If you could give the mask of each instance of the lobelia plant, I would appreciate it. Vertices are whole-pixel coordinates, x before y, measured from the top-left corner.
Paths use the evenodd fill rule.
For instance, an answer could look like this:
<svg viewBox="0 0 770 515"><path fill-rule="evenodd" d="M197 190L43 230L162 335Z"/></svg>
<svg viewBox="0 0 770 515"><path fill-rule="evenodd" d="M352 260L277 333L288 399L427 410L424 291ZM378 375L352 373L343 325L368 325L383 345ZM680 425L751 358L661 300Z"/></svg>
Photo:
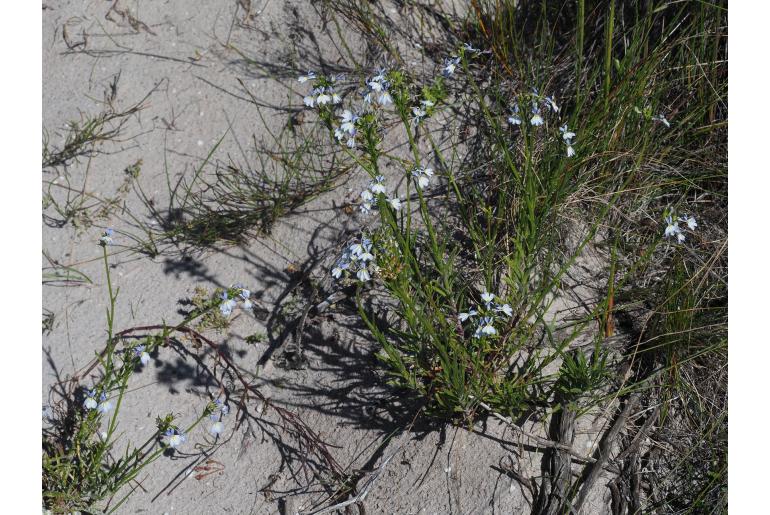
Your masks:
<svg viewBox="0 0 770 515"><path fill-rule="evenodd" d="M545 370L580 332L581 325L559 343L553 341L547 314L560 285L560 279L601 222L596 221L571 255L564 260L550 244L557 238L554 224L561 202L570 193L569 162L575 155L575 133L557 116L560 110L553 97L541 95L537 89L516 94L512 100L507 130L499 120L507 115L494 113L477 86L471 83L471 92L452 98L447 87L481 52L467 45L446 60L438 75L428 84L418 84L403 71L382 69L363 81L362 101L347 105L348 95L332 100L330 91L339 78L326 78L310 73L299 80L313 83L307 106L315 110L340 150L371 178L368 186L360 195L359 209L364 216L377 211L380 224L369 223L368 234L345 249L330 273L336 280L356 285L356 298L360 315L382 347L381 357L395 384L409 389L425 399L429 410L446 415L472 416L480 401L513 416L545 403L556 382ZM486 176L455 170L425 124L450 103L475 104L484 114L500 157ZM395 303L385 328L377 324L367 291L382 288ZM381 148L385 129L392 125L405 142L410 154L406 159ZM401 172L406 191L401 196L381 172L393 162ZM530 105L531 116L524 116L519 105ZM418 136L428 140L428 152L418 141Z"/></svg>
<svg viewBox="0 0 770 515"><path fill-rule="evenodd" d="M160 334L145 337L143 343L119 349L118 344L122 341L121 334L114 334L115 308L119 290L113 290L109 266L108 249L113 243L114 231L108 228L98 240L102 248L109 299L107 314L107 344L88 371L99 366L99 378L83 395L83 400L78 404L75 394L63 401L67 404L43 431L43 507L57 514L83 510L114 513L138 487L130 485L144 469L158 459L169 449L178 449L187 442L187 435L207 417L217 417L208 431L216 438L224 429L222 419L228 412L227 406L219 399L209 403L203 408L199 417L182 430L176 423L175 416L170 414L156 417L156 428L142 443L124 442L125 436L118 432L118 423L121 406L132 376L150 363L151 355L165 345L174 327L164 327ZM202 309L197 309L177 327L182 327L218 307L215 299ZM233 287L231 294L244 296L247 290ZM119 499L114 499L124 488L128 489Z"/></svg>

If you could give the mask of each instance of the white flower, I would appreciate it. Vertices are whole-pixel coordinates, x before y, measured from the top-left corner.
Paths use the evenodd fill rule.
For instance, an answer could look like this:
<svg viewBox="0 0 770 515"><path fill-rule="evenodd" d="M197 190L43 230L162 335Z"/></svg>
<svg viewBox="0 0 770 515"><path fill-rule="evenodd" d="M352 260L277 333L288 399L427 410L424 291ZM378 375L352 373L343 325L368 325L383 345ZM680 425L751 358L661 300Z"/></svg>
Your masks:
<svg viewBox="0 0 770 515"><path fill-rule="evenodd" d="M316 102L318 106L325 105L331 102L332 101L332 97L324 92L322 90L316 98Z"/></svg>
<svg viewBox="0 0 770 515"><path fill-rule="evenodd" d="M420 107L414 106L416 107L412 107L412 112L416 123L417 122L418 122L427 115L426 111Z"/></svg>
<svg viewBox="0 0 770 515"><path fill-rule="evenodd" d="M533 109L534 114L530 120L530 124L533 126L541 126L544 122L544 121L538 110L536 111Z"/></svg>
<svg viewBox="0 0 770 515"><path fill-rule="evenodd" d="M140 361L142 365L146 366L150 362L151 358L149 354L145 351L140 354Z"/></svg>
<svg viewBox="0 0 770 515"><path fill-rule="evenodd" d="M652 119L658 121L662 123L668 128L670 128L670 124L668 120L661 114L652 117Z"/></svg>
<svg viewBox="0 0 770 515"><path fill-rule="evenodd" d="M371 277L367 269L365 268L361 268L356 274L358 279L363 282L365 282L371 279Z"/></svg>
<svg viewBox="0 0 770 515"><path fill-rule="evenodd" d="M340 128L335 128L334 131L334 135L337 140L341 142L345 137L345 132Z"/></svg>
<svg viewBox="0 0 770 515"><path fill-rule="evenodd" d="M339 94L335 92L332 92L331 99L332 97L332 103L334 104L338 104L342 102L341 98Z"/></svg>
<svg viewBox="0 0 770 515"><path fill-rule="evenodd" d="M360 204L360 211L365 214L369 214L371 212L372 208L372 204L367 202Z"/></svg>
<svg viewBox="0 0 770 515"><path fill-rule="evenodd" d="M225 299L220 305L220 311L222 315L226 317L230 315L237 304L234 299ZM227 294L226 292L222 295L226 296Z"/></svg>
<svg viewBox="0 0 770 515"><path fill-rule="evenodd" d="M351 135L355 135L356 131L355 127L355 123L358 119L358 116L346 109L343 112L340 119L341 121L340 129L350 134Z"/></svg>
<svg viewBox="0 0 770 515"><path fill-rule="evenodd" d="M253 307L253 303L249 300L248 299L243 302L243 308L247 310L251 309Z"/></svg>
<svg viewBox="0 0 770 515"><path fill-rule="evenodd" d="M484 292L481 296L482 300L488 305L492 303L495 297L495 295L488 292Z"/></svg>
<svg viewBox="0 0 770 515"><path fill-rule="evenodd" d="M224 424L220 421L216 421L218 422L213 423L211 427L209 429L209 433L214 436L218 436L220 434L224 431Z"/></svg>
<svg viewBox="0 0 770 515"><path fill-rule="evenodd" d="M346 145L347 147L352 149L356 147L356 141L353 137L349 137L346 143Z"/></svg>
<svg viewBox="0 0 770 515"><path fill-rule="evenodd" d="M341 277L343 270L341 267L337 266L331 270L331 274L335 279L339 279Z"/></svg>
<svg viewBox="0 0 770 515"><path fill-rule="evenodd" d="M664 237L669 237L676 236L678 241L681 243L685 240L684 234L682 233L681 229L678 224L678 221L674 220L671 215L667 215L665 219L667 225L664 231Z"/></svg>
<svg viewBox="0 0 770 515"><path fill-rule="evenodd" d="M304 83L310 80L314 80L316 77L316 73L312 71L308 71L307 75L301 76L298 78L298 82L303 83Z"/></svg>
<svg viewBox="0 0 770 515"><path fill-rule="evenodd" d="M105 230L105 231L98 241L100 241L100 245L105 246L112 245L113 243L113 239L112 237L114 232L113 229L109 228Z"/></svg>
<svg viewBox="0 0 770 515"><path fill-rule="evenodd" d="M488 336L493 335L498 333L492 324L494 318L490 317L483 317L479 322L477 329L474 334L474 338L479 338L486 335Z"/></svg>
<svg viewBox="0 0 770 515"><path fill-rule="evenodd" d="M303 101L305 106L312 108L315 104L315 98L311 95L309 95L304 97Z"/></svg>
<svg viewBox="0 0 770 515"><path fill-rule="evenodd" d="M374 197L372 192L368 190L363 190L360 195L363 201L366 202L370 202L372 201Z"/></svg>
<svg viewBox="0 0 770 515"><path fill-rule="evenodd" d="M512 309L510 305L508 304L505 304L498 306L495 311L504 313L506 316L511 317L512 315Z"/></svg>
<svg viewBox="0 0 770 515"><path fill-rule="evenodd" d="M455 73L457 66L460 62L460 58L454 56L445 60L443 68L442 69L442 73L445 77L449 77Z"/></svg>
<svg viewBox="0 0 770 515"><path fill-rule="evenodd" d="M566 154L568 158L571 157L572 157L576 154L575 153L574 149L571 144L568 144Z"/></svg>
<svg viewBox="0 0 770 515"><path fill-rule="evenodd" d="M419 188L423 189L429 185L431 177L434 175L433 169L429 167L425 168L417 168L412 171L412 175L417 179L417 184Z"/></svg>
<svg viewBox="0 0 770 515"><path fill-rule="evenodd" d="M92 397L87 397L84 402L83 406L87 409L91 410L96 408L98 404L96 400Z"/></svg>
<svg viewBox="0 0 770 515"><path fill-rule="evenodd" d="M374 92L379 92L384 91L385 87L384 86L379 80L374 80L374 79L366 84L370 87L370 89Z"/></svg>
<svg viewBox="0 0 770 515"><path fill-rule="evenodd" d="M544 99L546 103L546 107L556 113L558 113L559 109L557 105L554 101L552 97L548 96L547 95Z"/></svg>
<svg viewBox="0 0 770 515"><path fill-rule="evenodd" d="M370 186L370 190L375 194L385 193L386 190L384 184L383 185L384 177L382 176L377 176Z"/></svg>
<svg viewBox="0 0 770 515"><path fill-rule="evenodd" d="M562 134L562 137L565 142L570 143L570 139L571 140L577 135L573 132L569 130L567 125L566 123L559 129Z"/></svg>
<svg viewBox="0 0 770 515"><path fill-rule="evenodd" d="M394 210L399 211L402 207L400 198L395 197L397 198L392 198L388 199L388 202Z"/></svg>
<svg viewBox="0 0 770 515"><path fill-rule="evenodd" d="M478 314L478 313L475 309L471 309L467 312L461 313L458 316L458 318L461 323L466 321L469 318L474 316Z"/></svg>
<svg viewBox="0 0 770 515"><path fill-rule="evenodd" d="M104 400L104 401L100 403L97 407L97 411L100 413L105 414L112 410L113 406L111 402L108 400Z"/></svg>
<svg viewBox="0 0 770 515"><path fill-rule="evenodd" d="M166 445L172 448L176 448L185 443L187 439L185 434L172 429L168 429L165 434L164 438Z"/></svg>
<svg viewBox="0 0 770 515"><path fill-rule="evenodd" d="M385 91L383 91L378 98L378 103L383 106L388 105L393 103L392 98L389 92Z"/></svg>
<svg viewBox="0 0 770 515"><path fill-rule="evenodd" d="M696 229L698 225L696 220L694 217L690 216L684 216L679 219L682 222L686 223L688 227L691 231Z"/></svg>

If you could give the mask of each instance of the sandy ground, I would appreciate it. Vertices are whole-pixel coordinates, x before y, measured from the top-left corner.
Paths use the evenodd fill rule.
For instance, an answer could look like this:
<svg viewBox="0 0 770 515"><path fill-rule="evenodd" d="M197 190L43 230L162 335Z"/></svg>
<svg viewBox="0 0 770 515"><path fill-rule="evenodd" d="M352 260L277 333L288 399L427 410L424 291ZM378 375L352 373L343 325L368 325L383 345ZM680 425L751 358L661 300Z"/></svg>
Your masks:
<svg viewBox="0 0 770 515"><path fill-rule="evenodd" d="M292 282L291 266L302 271L321 259L320 274L330 261L323 253L338 243L346 228L356 228L356 219L339 208L351 187L358 192L360 180L352 182L315 200L292 215L279 220L271 235L222 252L162 255L153 259L121 249L132 229L120 212L85 229L56 224L59 217L50 207L44 211L43 250L52 260L75 267L93 280L93 285L44 285L43 308L56 315L52 331L43 337L43 405L47 404L50 385L83 367L104 344L107 295L97 239L103 227L114 226L117 232L111 260L114 283L120 288L116 329L178 320L179 299L189 298L197 285L210 290L241 282L250 288L265 317L240 312L227 333L219 336L244 370L260 370L260 388L278 404L295 411L331 445L336 461L350 470L375 470L390 458L363 503L368 513L527 513L530 495L503 470L513 463L525 475L539 476L542 456L493 419L471 431L454 427L421 428L387 437L404 425L398 402L382 381L371 343L353 321L325 315L309 321L302 341L307 363L297 371L276 366L283 342L271 316L301 299ZM43 10L43 125L53 146L61 145L66 123L102 111L105 92L119 75L116 103L125 109L151 92L145 109L129 120L119 141L103 144L100 155L71 164L66 171L73 187L101 196L112 196L123 180L125 168L142 159L140 184L161 206L166 196L165 162L173 176L192 173L215 143L227 133L216 155L239 154L239 140L265 131L251 103L240 92L240 78L265 105L282 106L287 104L286 84L293 84L295 69L318 68L319 62L334 63L338 54L315 8L307 2L258 1L250 2L173 0L117 3L95 0L45 2ZM205 424L191 433L188 452L160 459L141 475L142 486L119 511L125 513L293 513L310 510L328 496L318 483L303 493L298 488L307 484L298 466L270 436L255 425L236 428L230 419L224 444L213 454L224 470L199 479L191 468L200 464L193 445L207 436ZM125 438L151 433L156 414L175 413L183 424L193 421L214 390L211 380L181 355L165 349L134 377L121 414L120 426ZM580 421L579 445L590 451L592 418ZM142 217L144 206L132 194L126 195L124 209ZM601 486L587 512L600 513L608 490ZM251 67L238 53L225 47L228 42L263 65ZM247 344L244 338L259 331L269 335L265 343ZM280 111L266 112L274 130L286 120ZM65 173L62 168L44 171L44 181ZM363 46L350 36L354 51L363 52ZM529 429L543 433L543 426L528 425Z"/></svg>

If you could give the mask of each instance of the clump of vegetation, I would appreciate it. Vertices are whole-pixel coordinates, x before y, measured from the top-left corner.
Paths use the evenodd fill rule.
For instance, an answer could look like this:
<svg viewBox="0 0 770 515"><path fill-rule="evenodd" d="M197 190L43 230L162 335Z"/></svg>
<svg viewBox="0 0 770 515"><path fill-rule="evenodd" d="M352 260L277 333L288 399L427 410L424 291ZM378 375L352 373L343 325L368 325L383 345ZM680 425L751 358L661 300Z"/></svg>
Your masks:
<svg viewBox="0 0 770 515"><path fill-rule="evenodd" d="M712 374L704 384L695 382L699 370L722 366L726 349L726 7L720 3L641 4L634 2L582 2L472 2L466 17L427 10L419 3L404 5L403 20L394 21L386 10L344 1L326 5L359 29L379 52L378 62L396 65L354 79L310 73L299 79L310 87L304 101L338 146L338 154L371 177L369 187L360 194L360 211L377 214L377 222L364 219L361 237L349 243L330 273L345 285L353 285L361 317L383 348L382 357L394 383L411 391L436 415L473 419L485 410L516 417L564 409L580 414L619 398L661 408L659 421L640 416L630 429L655 436L683 423L695 431L698 449L708 441L713 453L691 453L675 464L652 448L634 449L632 461L659 464L674 473L664 487L632 492L634 506L673 510L696 505L725 506L726 402L724 373ZM555 317L551 309L576 282L569 277L588 248L605 259L589 278L593 299L587 309L568 320ZM579 508L596 476L587 470L582 483L554 490L568 494L555 509ZM401 38L420 49L425 68L408 67L394 40ZM384 148L385 134L403 146ZM379 306L374 292L383 292L390 301ZM684 451L694 444L685 438L674 444ZM615 346L616 333L627 337L626 346ZM386 170L398 170L386 180Z"/></svg>

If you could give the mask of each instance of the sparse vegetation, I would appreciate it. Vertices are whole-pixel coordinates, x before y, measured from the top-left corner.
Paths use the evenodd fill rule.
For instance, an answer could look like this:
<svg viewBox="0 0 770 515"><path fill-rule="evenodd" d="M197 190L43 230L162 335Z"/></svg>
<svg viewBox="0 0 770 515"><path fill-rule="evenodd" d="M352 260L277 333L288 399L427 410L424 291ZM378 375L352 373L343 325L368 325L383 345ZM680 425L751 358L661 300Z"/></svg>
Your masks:
<svg viewBox="0 0 770 515"><path fill-rule="evenodd" d="M725 513L727 502L727 2L683 2L470 0L462 11L409 0L391 12L378 3L338 0L319 3L322 18L337 28L339 61L351 64L344 77L334 67L301 73L281 129L253 139L240 157L220 157L220 144L231 137L241 149L240 134L226 133L193 170L174 179L166 162L167 199L161 201L140 185L141 160L129 166L114 199L103 200L70 185L49 181L44 204L81 229L112 215L132 189L148 213L124 212L132 249L154 257L176 249L218 248L269 235L276 221L347 180L367 186L341 208L358 230L347 234L333 261L320 254L330 276L325 283L307 273L286 274L297 284L312 284L312 298L302 299L289 287L269 320L287 337L334 302L377 344L378 367L411 411L410 429L418 418L468 427L491 416L509 426L542 453L542 476L510 475L531 493L532 514L580 513L600 475L608 472L613 513ZM252 312L251 292L242 286L194 290L178 326L154 325L113 332L117 292L112 290L106 254L111 232L102 239L109 294L107 343L87 372L100 371L89 392L76 379L63 395L53 426L43 431L44 505L57 512L88 509L116 510L135 489L137 474L211 414L226 415L213 399L184 432L166 415L142 446L116 444L117 415L130 378L150 355L172 346L198 363L214 359L220 395L238 409L239 423L262 424L261 411L270 404L283 428L300 443L295 454L325 487L327 511L362 501L368 491L355 489L361 476L340 466L320 436L291 411L272 404L226 351L206 335L228 330L234 308ZM125 113L111 111L73 126L60 150L44 148L43 168L62 167L80 157L93 157L97 143L116 137L141 103ZM589 414L608 418L597 445L585 453L574 447L577 420ZM84 273L48 258L43 283L73 285L93 282ZM365 60L355 58L340 27L347 27L365 40ZM299 371L308 365L298 342L285 349L300 357L283 367ZM246 335L246 344L273 343L275 330ZM529 434L520 424L525 419L550 427L548 435ZM43 334L54 330L54 313L43 311ZM265 127L260 102L241 84ZM228 46L253 68L262 62ZM112 416L101 406L117 398ZM315 305L321 290L333 300ZM64 201L52 193L54 187L67 192ZM222 425L211 433L216 445Z"/></svg>

